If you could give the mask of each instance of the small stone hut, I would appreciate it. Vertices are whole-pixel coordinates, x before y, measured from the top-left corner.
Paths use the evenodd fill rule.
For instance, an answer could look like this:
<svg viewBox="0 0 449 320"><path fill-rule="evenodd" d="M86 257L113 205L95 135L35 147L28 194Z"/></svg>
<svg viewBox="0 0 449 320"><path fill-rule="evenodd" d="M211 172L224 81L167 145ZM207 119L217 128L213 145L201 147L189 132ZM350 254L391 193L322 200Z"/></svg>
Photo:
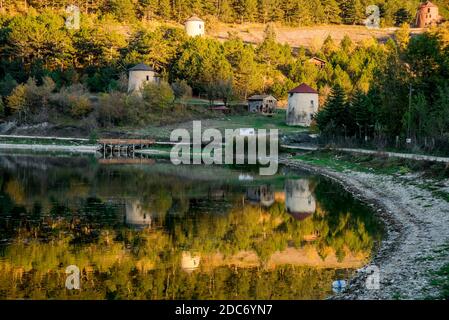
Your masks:
<svg viewBox="0 0 449 320"><path fill-rule="evenodd" d="M185 21L185 30L188 36L193 37L199 36L203 36L205 33L205 24L203 20L197 16L193 16L191 17Z"/></svg>
<svg viewBox="0 0 449 320"><path fill-rule="evenodd" d="M317 91L304 83L289 91L288 96L288 105L286 115L286 121L287 125L294 126L310 126L313 119L314 114L318 111L319 103L319 95Z"/></svg>
<svg viewBox="0 0 449 320"><path fill-rule="evenodd" d="M160 79L159 75L155 71L153 68L145 64L141 63L129 69L128 92L129 93L139 92L144 84L148 82L152 82L159 83Z"/></svg>
<svg viewBox="0 0 449 320"><path fill-rule="evenodd" d="M267 95L263 94L265 95L255 95L251 96L247 99L248 101L248 110L249 112L266 114L269 115L275 113L277 106L277 99L271 95Z"/></svg>
<svg viewBox="0 0 449 320"><path fill-rule="evenodd" d="M424 28L436 25L440 22L441 22L442 18L439 14L439 10L437 6L431 2L427 1L419 5L415 21L415 27L420 28Z"/></svg>

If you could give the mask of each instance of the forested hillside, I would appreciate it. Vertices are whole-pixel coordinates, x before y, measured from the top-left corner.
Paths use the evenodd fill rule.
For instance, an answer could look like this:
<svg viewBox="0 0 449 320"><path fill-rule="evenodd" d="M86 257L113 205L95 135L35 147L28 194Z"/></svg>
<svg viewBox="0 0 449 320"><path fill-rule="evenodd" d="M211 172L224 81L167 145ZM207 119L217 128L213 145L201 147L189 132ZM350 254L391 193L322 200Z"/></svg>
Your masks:
<svg viewBox="0 0 449 320"><path fill-rule="evenodd" d="M340 137L376 141L384 145L397 145L407 137L429 149L444 149L448 153L449 115L449 37L447 25L429 29L424 33L410 38L410 28L405 23L393 37L380 42L374 38L354 43L347 35L340 41L327 37L317 48L293 47L277 42L276 28L271 24L266 24L263 40L256 44L245 43L238 35L231 33L226 40L209 37L189 38L180 24L157 24L140 22L143 2L124 1L95 2L79 1L79 5L89 14L82 14L80 29L70 29L65 26L65 11L54 9L64 5L54 1L2 1L3 12L0 16L0 118L26 123L76 121L89 126L89 130L98 126L130 126L154 123L154 116L184 105L193 94L206 97L210 100L241 101L253 93L271 93L281 101L285 101L289 90L303 82L317 89L320 95L321 112L316 115L317 124L324 137ZM152 84L145 87L142 96L127 96L127 71L129 67L142 62L155 68L163 80L160 85ZM309 61L314 55L322 59L327 63L322 69ZM183 14L187 16L196 11L193 3ZM169 5L170 19L176 18L176 11ZM156 12L160 15L163 1L159 1ZM169 114L175 120L176 111Z"/></svg>
<svg viewBox="0 0 449 320"><path fill-rule="evenodd" d="M34 8L38 10L53 9L60 9L70 4L78 5L84 13L92 13L102 16L112 16L120 21L131 22L137 20L160 19L181 22L192 14L214 17L224 22L259 22L263 23L272 22L281 22L294 25L335 24L360 24L365 17L367 6L374 4L379 6L383 25L388 26L411 21L415 14L420 1L416 0L403 1L399 0L379 0L375 1L367 0L1 0L0 5L4 10L12 12L23 12L30 8ZM449 0L434 0L435 4L439 5L443 15L447 17Z"/></svg>
<svg viewBox="0 0 449 320"><path fill-rule="evenodd" d="M92 18L83 20L79 30L66 29L63 16L58 13L47 11L41 14L33 13L1 17L0 45L1 59L0 70L0 94L3 98L4 114L9 115L19 110L23 113L30 114L41 111L41 104L58 105L55 109L81 117L87 115L93 109L88 100L89 92L126 92L127 69L135 64L142 62L154 67L168 83L183 83L179 87L191 87L194 93L211 98L232 99L245 99L249 94L267 92L283 100L287 99L287 91L304 81L321 91L323 102L333 85L339 83L350 93L353 89L367 90L373 78L374 70L385 62L388 47L372 39L359 43L353 43L349 37L345 37L341 44L328 37L317 51L313 52L301 47L294 51L289 45L277 42L275 29L268 24L264 40L257 45L246 44L239 38L232 35L225 41L209 38L188 38L182 28L165 26L150 28L140 25L129 25L129 34L124 34L115 20ZM328 61L325 68L321 69L308 61L314 54ZM35 98L35 93L40 90L44 92ZM28 121L34 117L27 116Z"/></svg>

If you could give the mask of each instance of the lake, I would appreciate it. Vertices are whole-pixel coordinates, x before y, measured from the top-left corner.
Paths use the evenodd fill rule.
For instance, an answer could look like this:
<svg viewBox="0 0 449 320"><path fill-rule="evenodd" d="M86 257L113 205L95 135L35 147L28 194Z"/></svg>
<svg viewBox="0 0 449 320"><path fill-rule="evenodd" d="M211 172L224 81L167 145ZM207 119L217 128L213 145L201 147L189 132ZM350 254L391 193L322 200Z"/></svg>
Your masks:
<svg viewBox="0 0 449 320"><path fill-rule="evenodd" d="M92 156L17 154L4 154L0 154L0 299L324 299L332 294L332 281L339 279L348 279L354 271L368 263L382 238L383 228L368 206L355 199L338 184L323 177L281 167L276 176L258 176L258 168L213 166L175 166L166 160L136 159L130 163L99 160ZM76 266L80 271L80 290L66 289L67 266Z"/></svg>

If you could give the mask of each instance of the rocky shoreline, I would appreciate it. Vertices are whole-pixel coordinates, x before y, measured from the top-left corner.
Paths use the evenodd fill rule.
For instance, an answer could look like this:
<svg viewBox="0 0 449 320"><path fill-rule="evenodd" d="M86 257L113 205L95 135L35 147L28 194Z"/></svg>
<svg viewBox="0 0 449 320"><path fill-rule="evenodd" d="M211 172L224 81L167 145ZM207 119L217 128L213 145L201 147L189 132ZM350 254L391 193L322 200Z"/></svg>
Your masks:
<svg viewBox="0 0 449 320"><path fill-rule="evenodd" d="M327 168L314 166L297 160L283 159L282 163L288 166L317 173L337 181L356 197L372 206L376 215L383 221L386 229L386 235L372 259L370 264L378 267L380 271L380 288L376 290L366 288L367 274L364 269L358 270L357 274L350 280L347 290L340 294L335 295L330 299L361 299L419 299L438 296L438 289L430 284L432 272L436 271L449 262L449 254L440 259L431 259L435 252L449 243L449 205L446 200L436 197L429 191L416 185L416 181L422 178L415 175L394 176L352 171L338 172Z"/></svg>

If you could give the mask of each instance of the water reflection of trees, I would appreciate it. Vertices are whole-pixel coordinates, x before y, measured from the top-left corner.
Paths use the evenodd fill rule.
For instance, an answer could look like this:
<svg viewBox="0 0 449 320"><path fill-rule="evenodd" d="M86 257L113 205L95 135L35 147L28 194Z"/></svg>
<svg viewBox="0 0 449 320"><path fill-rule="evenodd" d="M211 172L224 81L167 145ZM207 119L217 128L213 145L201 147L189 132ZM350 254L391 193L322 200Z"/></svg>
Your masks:
<svg viewBox="0 0 449 320"><path fill-rule="evenodd" d="M83 271L84 291L73 296L85 298L299 298L322 298L325 291L318 289L329 284L338 270L328 266L344 269L356 266L346 261L364 264L379 236L379 227L368 210L336 185L320 178L312 178L287 181L285 191L282 183L265 184L260 193L250 191L251 195L261 194L260 203L244 201L248 194L241 186L217 181L199 184L196 180L180 179L173 174L148 172L137 169L98 168L85 170L75 167L74 172L65 167L61 170L53 170L52 176L40 181L41 175L24 171L20 174L5 169L0 176L0 204L1 210L0 233L11 242L2 248L0 259L0 295L4 294L8 297L57 298L70 298L73 294L63 290L65 278L64 267L76 263ZM280 263L289 248L296 254L303 255L317 253L323 262L320 269L295 263ZM300 199L295 208L308 211L313 196L314 211L304 219L299 219L285 206L291 189L296 190L289 197ZM137 226L139 218L145 227ZM333 256L337 261L330 265Z"/></svg>

